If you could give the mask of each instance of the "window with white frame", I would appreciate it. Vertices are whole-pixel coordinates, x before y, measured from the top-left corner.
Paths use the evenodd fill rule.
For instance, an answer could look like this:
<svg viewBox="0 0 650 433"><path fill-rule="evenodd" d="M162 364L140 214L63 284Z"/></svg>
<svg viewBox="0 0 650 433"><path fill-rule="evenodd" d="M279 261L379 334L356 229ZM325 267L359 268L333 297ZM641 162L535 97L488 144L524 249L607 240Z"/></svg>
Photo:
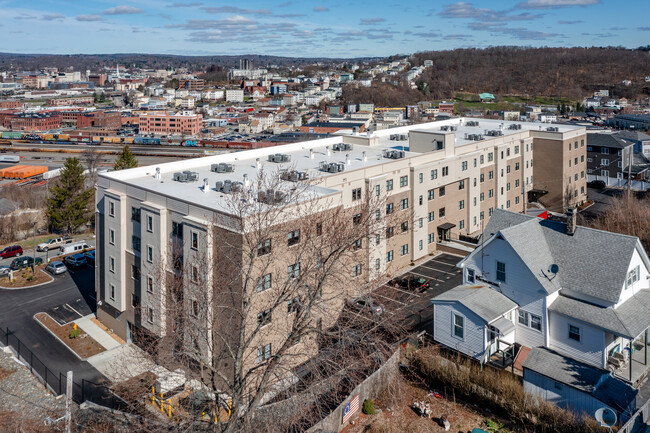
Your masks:
<svg viewBox="0 0 650 433"><path fill-rule="evenodd" d="M361 275L362 271L362 265L360 264L356 264L358 265L353 266L352 272L352 276L355 277Z"/></svg>
<svg viewBox="0 0 650 433"><path fill-rule="evenodd" d="M464 317L457 314L453 314L453 336L460 339L464 339Z"/></svg>
<svg viewBox="0 0 650 433"><path fill-rule="evenodd" d="M271 355L271 345L270 343L265 345L258 348L257 351L257 363L259 364L264 362L269 359L270 359Z"/></svg>
<svg viewBox="0 0 650 433"><path fill-rule="evenodd" d="M435 241L435 235L433 233L429 233L427 237L427 240L428 244L434 243Z"/></svg>
<svg viewBox="0 0 650 433"><path fill-rule="evenodd" d="M147 215L146 220L146 229L148 232L152 232L153 230L153 216L149 215Z"/></svg>
<svg viewBox="0 0 650 433"><path fill-rule="evenodd" d="M112 283L110 286L110 298L111 300L115 300L115 287Z"/></svg>
<svg viewBox="0 0 650 433"><path fill-rule="evenodd" d="M636 266L636 267L629 271L627 275L626 280L625 288L631 287L635 282L639 281L640 277L640 266Z"/></svg>
<svg viewBox="0 0 650 433"><path fill-rule="evenodd" d="M542 319L539 315L530 314L530 328L535 329L539 331L541 331L542 325Z"/></svg>
<svg viewBox="0 0 650 433"><path fill-rule="evenodd" d="M407 254L408 254L408 244L405 244L400 247L400 254L403 256Z"/></svg>
<svg viewBox="0 0 650 433"><path fill-rule="evenodd" d="M394 254L392 250L386 253L386 262L391 262L393 260L394 256Z"/></svg>
<svg viewBox="0 0 650 433"><path fill-rule="evenodd" d="M109 257L109 268L110 272L115 272L115 258L113 257Z"/></svg>
<svg viewBox="0 0 650 433"><path fill-rule="evenodd" d="M401 176L400 179L400 187L404 187L408 186L408 176Z"/></svg>
<svg viewBox="0 0 650 433"><path fill-rule="evenodd" d="M153 323L154 315L154 313L153 308L149 307L147 311L147 320L149 323Z"/></svg>
<svg viewBox="0 0 650 433"><path fill-rule="evenodd" d="M152 263L153 261L153 247L149 245L147 245L147 254L146 258L149 263Z"/></svg>
<svg viewBox="0 0 650 433"><path fill-rule="evenodd" d="M191 234L191 248L195 250L198 250L199 242L198 232L194 231L192 231Z"/></svg>
<svg viewBox="0 0 650 433"><path fill-rule="evenodd" d="M109 216L114 217L115 215L115 204L113 201L109 201Z"/></svg>
<svg viewBox="0 0 650 433"><path fill-rule="evenodd" d="M474 283L475 281L475 271L472 269L468 268L467 271L467 281L470 283Z"/></svg>
<svg viewBox="0 0 650 433"><path fill-rule="evenodd" d="M113 229L109 229L109 244L114 245L115 243L115 232Z"/></svg>
<svg viewBox="0 0 650 433"><path fill-rule="evenodd" d="M298 278L300 274L300 263L294 263L296 264L289 265L288 268L288 276L290 279L294 278Z"/></svg>
<svg viewBox="0 0 650 433"><path fill-rule="evenodd" d="M153 277L149 276L148 275L147 282L147 292L149 293L153 293Z"/></svg>
<svg viewBox="0 0 650 433"><path fill-rule="evenodd" d="M568 327L568 338L575 341L580 342L581 340L581 328L577 326L569 324Z"/></svg>
<svg viewBox="0 0 650 433"><path fill-rule="evenodd" d="M401 209L403 210L408 208L408 198L406 198L401 200Z"/></svg>
<svg viewBox="0 0 650 433"><path fill-rule="evenodd" d="M393 189L393 180L391 179L386 181L386 191L392 191Z"/></svg>
<svg viewBox="0 0 650 433"><path fill-rule="evenodd" d="M190 267L191 272L190 273L190 278L192 282L197 283L198 283L199 279L199 270L198 266L192 264Z"/></svg>
<svg viewBox="0 0 650 433"><path fill-rule="evenodd" d="M506 264L503 262L497 261L496 264L496 280L500 282L506 282Z"/></svg>
<svg viewBox="0 0 650 433"><path fill-rule="evenodd" d="M289 232L287 236L287 244L288 246L292 246L298 244L300 241L300 230L298 229L299 230L294 230Z"/></svg>

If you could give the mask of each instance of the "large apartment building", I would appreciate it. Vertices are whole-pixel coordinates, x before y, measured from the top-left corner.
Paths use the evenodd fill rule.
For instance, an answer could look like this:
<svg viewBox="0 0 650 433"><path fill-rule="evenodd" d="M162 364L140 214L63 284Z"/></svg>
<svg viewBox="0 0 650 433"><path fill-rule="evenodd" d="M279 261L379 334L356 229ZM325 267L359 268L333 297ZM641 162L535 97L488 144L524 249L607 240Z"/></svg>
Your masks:
<svg viewBox="0 0 650 433"><path fill-rule="evenodd" d="M170 135L174 134L183 135L194 135L198 134L202 127L203 120L201 115L190 112L179 112L174 114L162 113L148 113L144 112L139 114L139 132L146 134L150 133Z"/></svg>
<svg viewBox="0 0 650 433"><path fill-rule="evenodd" d="M567 158L586 152L586 147L572 144L585 142L584 127L560 126L540 130L537 124L461 118L367 133L344 133L323 139L99 174L97 185L97 292L99 320L127 340L137 328L158 339L173 331L168 315L170 294L162 274L153 270L153 263L165 263L169 272L174 261L174 248L179 248L186 264L200 263L200 255L222 273L232 265L232 258L245 256L246 222L231 208L233 191L254 189L259 174L279 180L278 190L289 193L301 185L308 186L310 200L321 204L310 208L311 215L299 215L291 210L272 222L279 227L277 239L268 238L268 247L285 262L263 278L269 285L301 271L299 262L291 256L291 247L312 230L313 221L337 208L345 212L349 226L356 224L370 201L380 201L372 212L373 226L380 229L355 243L355 253L346 263L349 281L355 281L355 293L334 293L328 306L337 317L345 298L371 290L376 281L450 245L461 236L477 237L496 208L524 212L528 193L536 184L538 176L545 179L548 196L557 196L561 203L569 178L541 172L540 167L568 166ZM258 363L287 335L281 326L293 309L275 311L267 341L256 341ZM200 285L207 300L224 294L224 284L212 271ZM569 205L586 200L586 175L569 184L579 192L570 196ZM196 286L197 270L185 271L183 288ZM296 348L306 357L315 350L313 344L299 343ZM252 193L255 201L276 196L265 190ZM236 292L242 280L233 276L228 293ZM572 152L557 152L557 147L567 148L571 142ZM236 245L223 252L218 249L223 244ZM259 242L258 253L266 250L266 242ZM264 311L263 299L259 297L259 311ZM334 230L343 233L342 225ZM283 206L279 199L274 206Z"/></svg>

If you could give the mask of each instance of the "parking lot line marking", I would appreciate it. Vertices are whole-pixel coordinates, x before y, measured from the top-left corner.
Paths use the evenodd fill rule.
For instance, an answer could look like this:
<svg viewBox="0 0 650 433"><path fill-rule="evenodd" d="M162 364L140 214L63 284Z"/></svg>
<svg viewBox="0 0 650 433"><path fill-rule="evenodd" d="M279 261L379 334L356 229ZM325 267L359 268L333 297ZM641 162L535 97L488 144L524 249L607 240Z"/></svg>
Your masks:
<svg viewBox="0 0 650 433"><path fill-rule="evenodd" d="M456 274L460 273L460 269L458 272L449 272L439 269L434 268L426 265L427 264L423 264L422 267L439 272L441 272L452 275L456 275Z"/></svg>
<svg viewBox="0 0 650 433"><path fill-rule="evenodd" d="M378 296L385 299L389 300L389 301L397 303L403 306L407 304L394 298L389 297L381 294L375 294Z"/></svg>
<svg viewBox="0 0 650 433"><path fill-rule="evenodd" d="M425 278L438 281L444 282L444 280L440 279L441 278L433 277L428 275L415 272L411 271L411 274Z"/></svg>
<svg viewBox="0 0 650 433"><path fill-rule="evenodd" d="M70 305L66 303L65 306L66 306L79 315L80 318L84 317L80 312L75 309Z"/></svg>

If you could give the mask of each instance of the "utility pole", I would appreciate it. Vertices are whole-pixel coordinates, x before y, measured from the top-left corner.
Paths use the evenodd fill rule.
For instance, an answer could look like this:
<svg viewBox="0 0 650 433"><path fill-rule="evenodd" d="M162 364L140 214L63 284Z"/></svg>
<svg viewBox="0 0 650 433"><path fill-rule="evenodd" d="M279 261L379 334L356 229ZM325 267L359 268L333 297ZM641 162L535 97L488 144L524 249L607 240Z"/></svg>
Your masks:
<svg viewBox="0 0 650 433"><path fill-rule="evenodd" d="M73 371L67 371L66 397L66 401L65 424L65 433L71 433L71 418L72 402L73 380Z"/></svg>
<svg viewBox="0 0 650 433"><path fill-rule="evenodd" d="M628 200L630 198L631 188L631 177L632 161L633 153L632 155L632 151L630 148L629 155L628 174L627 196Z"/></svg>
<svg viewBox="0 0 650 433"><path fill-rule="evenodd" d="M36 253L35 231L37 222L35 221L33 224L33 248L34 252L32 266L32 273L35 274Z"/></svg>

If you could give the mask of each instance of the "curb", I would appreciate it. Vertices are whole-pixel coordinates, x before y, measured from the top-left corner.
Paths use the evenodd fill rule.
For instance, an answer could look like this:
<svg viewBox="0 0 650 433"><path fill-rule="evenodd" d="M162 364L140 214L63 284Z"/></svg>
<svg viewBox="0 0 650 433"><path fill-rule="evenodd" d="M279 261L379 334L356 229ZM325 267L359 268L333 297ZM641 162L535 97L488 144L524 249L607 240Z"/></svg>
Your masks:
<svg viewBox="0 0 650 433"><path fill-rule="evenodd" d="M43 273L50 278L50 280L42 283L36 284L31 286L19 287L8 287L0 286L1 291L2 290L21 290L33 288L41 286L52 283L54 281L54 277L48 274L43 270L39 270Z"/></svg>
<svg viewBox="0 0 650 433"><path fill-rule="evenodd" d="M57 322L50 315L44 312L39 312L41 313L36 313L32 316L35 321L41 326L51 335L55 338L71 352L80 360L83 361L87 361L87 358L83 358L79 355L70 347L66 344L44 324L34 316L36 316L36 314L43 314L45 315L55 322Z"/></svg>

